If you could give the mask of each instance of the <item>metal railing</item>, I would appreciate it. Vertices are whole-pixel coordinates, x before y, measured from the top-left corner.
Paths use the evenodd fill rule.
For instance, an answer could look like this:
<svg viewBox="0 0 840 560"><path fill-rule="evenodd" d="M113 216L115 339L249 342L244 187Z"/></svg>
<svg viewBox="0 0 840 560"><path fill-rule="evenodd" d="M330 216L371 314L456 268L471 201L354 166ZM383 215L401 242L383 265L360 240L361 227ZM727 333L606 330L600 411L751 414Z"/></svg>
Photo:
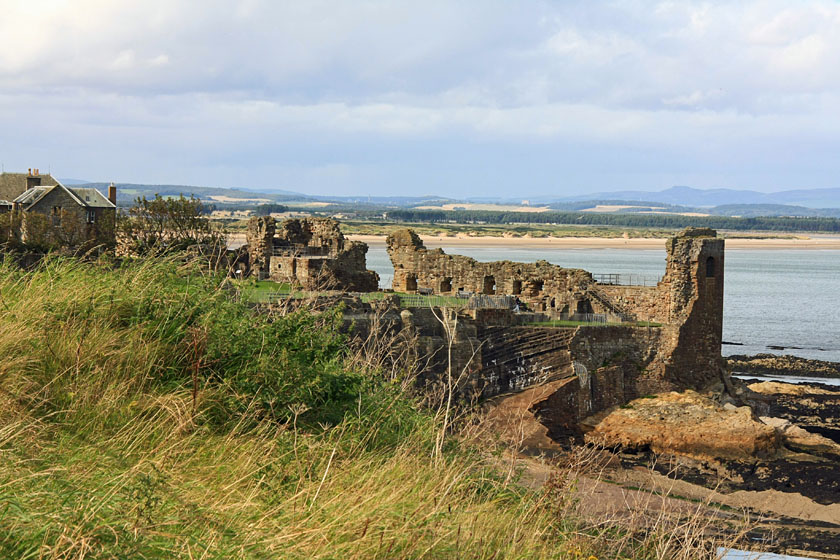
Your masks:
<svg viewBox="0 0 840 560"><path fill-rule="evenodd" d="M628 318L618 314L606 313L565 313L552 316L552 321L566 321L584 323L614 324L628 322Z"/></svg>
<svg viewBox="0 0 840 560"><path fill-rule="evenodd" d="M511 296L474 295L465 297L460 296L424 295L405 294L407 295L399 295L401 306L406 307L464 307L468 309L513 309L515 306L515 298Z"/></svg>
<svg viewBox="0 0 840 560"><path fill-rule="evenodd" d="M656 286L662 280L662 276L625 273L603 273L599 274L592 274L593 279L598 283L604 285L640 286Z"/></svg>

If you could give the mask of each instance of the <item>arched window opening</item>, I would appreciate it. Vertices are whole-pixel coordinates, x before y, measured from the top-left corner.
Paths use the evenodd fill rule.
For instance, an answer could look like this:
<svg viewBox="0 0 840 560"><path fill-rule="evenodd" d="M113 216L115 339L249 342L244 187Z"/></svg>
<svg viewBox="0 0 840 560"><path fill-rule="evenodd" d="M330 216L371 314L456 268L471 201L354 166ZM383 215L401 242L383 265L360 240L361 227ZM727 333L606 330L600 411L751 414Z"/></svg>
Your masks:
<svg viewBox="0 0 840 560"><path fill-rule="evenodd" d="M716 265L714 257L708 257L706 261L706 277L710 278L715 276L716 271L715 270Z"/></svg>

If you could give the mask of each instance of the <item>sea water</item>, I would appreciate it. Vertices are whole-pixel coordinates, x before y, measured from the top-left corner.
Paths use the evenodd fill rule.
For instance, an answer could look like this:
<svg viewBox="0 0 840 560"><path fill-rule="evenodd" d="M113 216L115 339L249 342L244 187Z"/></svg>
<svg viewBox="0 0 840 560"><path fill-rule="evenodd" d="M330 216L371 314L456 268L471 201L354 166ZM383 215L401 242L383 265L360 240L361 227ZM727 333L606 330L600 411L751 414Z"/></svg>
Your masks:
<svg viewBox="0 0 840 560"><path fill-rule="evenodd" d="M840 362L840 250L770 249L726 249L723 341L723 355L760 353L789 354L806 358ZM467 255L481 261L507 260L529 262L542 259L564 267L581 268L595 274L623 273L659 278L664 274L666 254L664 249L567 249L453 246L443 248L447 253ZM393 269L383 244L370 244L367 267L380 273L380 287L391 287Z"/></svg>

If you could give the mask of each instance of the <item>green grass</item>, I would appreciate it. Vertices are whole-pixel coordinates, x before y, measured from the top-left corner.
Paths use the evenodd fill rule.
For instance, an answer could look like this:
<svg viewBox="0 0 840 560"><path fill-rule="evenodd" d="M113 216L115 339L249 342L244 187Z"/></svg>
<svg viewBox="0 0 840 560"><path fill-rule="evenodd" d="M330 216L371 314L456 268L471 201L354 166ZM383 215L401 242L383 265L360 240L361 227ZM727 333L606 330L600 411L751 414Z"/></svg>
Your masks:
<svg viewBox="0 0 840 560"><path fill-rule="evenodd" d="M305 314L270 318L257 315L237 301L228 282L168 263L135 263L117 269L50 260L31 274L0 266L0 380L0 558L346 558L453 557L496 558L559 557L568 539L556 531L557 521L541 495L501 481L476 452L448 445L439 459L432 453L440 421L392 384L345 361L343 337L334 329L336 317Z"/></svg>
<svg viewBox="0 0 840 560"><path fill-rule="evenodd" d="M258 313L239 298L236 284L178 262L127 262L120 267L48 259L34 271L24 272L5 262L0 271L0 558L239 558L328 559L421 558L529 559L533 558L670 558L609 525L581 522L559 507L568 501L556 489L528 490L500 471L493 445L473 443L457 430L448 433L440 449L441 416L422 406L400 385L352 360L337 312L275 314Z"/></svg>

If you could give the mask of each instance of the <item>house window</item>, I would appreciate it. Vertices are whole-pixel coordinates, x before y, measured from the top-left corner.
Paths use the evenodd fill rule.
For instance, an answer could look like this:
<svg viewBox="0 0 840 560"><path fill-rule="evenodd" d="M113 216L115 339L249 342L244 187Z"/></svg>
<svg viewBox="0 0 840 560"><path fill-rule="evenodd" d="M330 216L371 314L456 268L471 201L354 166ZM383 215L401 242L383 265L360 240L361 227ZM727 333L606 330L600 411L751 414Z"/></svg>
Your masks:
<svg viewBox="0 0 840 560"><path fill-rule="evenodd" d="M95 223L96 215L95 210L89 209L86 214L88 224L92 224Z"/></svg>
<svg viewBox="0 0 840 560"><path fill-rule="evenodd" d="M61 212L62 209L61 206L53 206L52 211L52 215L55 216L59 216Z"/></svg>

